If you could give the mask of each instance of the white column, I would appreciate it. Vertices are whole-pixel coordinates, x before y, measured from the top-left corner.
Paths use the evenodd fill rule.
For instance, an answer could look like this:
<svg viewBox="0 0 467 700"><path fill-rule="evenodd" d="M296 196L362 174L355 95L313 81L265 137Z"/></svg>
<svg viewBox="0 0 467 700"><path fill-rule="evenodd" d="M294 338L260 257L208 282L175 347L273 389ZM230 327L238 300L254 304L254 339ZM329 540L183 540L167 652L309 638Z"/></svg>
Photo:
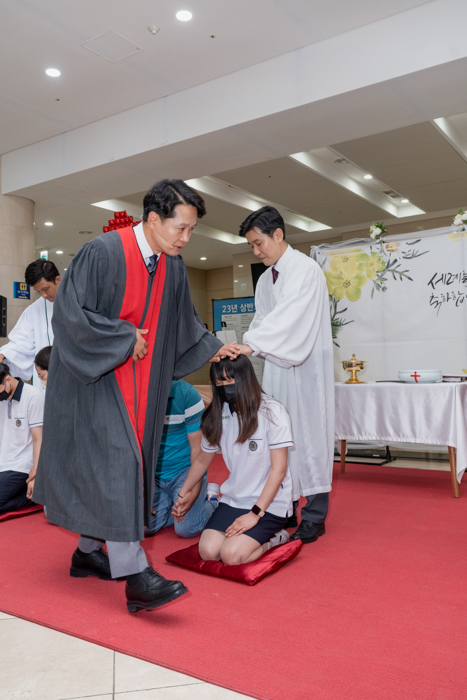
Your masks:
<svg viewBox="0 0 467 700"><path fill-rule="evenodd" d="M24 273L28 264L34 260L34 242L35 238L34 219L34 202L26 198L0 194L0 295L7 297L7 328L8 332L13 328L22 312L34 299L34 290L31 290L31 301L22 300L13 298L13 281L24 282ZM0 158L0 192L1 190L1 156ZM0 345L4 344L5 340L0 339Z"/></svg>

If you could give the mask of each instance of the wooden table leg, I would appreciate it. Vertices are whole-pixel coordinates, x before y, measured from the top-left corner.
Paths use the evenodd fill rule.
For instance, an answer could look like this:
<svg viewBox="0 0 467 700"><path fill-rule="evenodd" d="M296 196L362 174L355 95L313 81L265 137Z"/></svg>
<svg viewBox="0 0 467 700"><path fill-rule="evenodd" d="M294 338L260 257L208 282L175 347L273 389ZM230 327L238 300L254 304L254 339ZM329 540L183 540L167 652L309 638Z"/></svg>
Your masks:
<svg viewBox="0 0 467 700"><path fill-rule="evenodd" d="M459 493L459 485L457 479L457 469L456 448L452 447L453 446L448 446L449 457L451 473L453 492L454 498L459 498L460 494Z"/></svg>
<svg viewBox="0 0 467 700"><path fill-rule="evenodd" d="M340 443L340 451L341 449L340 457L341 455L340 462L340 473L345 473L345 469L346 449L346 440L341 440Z"/></svg>

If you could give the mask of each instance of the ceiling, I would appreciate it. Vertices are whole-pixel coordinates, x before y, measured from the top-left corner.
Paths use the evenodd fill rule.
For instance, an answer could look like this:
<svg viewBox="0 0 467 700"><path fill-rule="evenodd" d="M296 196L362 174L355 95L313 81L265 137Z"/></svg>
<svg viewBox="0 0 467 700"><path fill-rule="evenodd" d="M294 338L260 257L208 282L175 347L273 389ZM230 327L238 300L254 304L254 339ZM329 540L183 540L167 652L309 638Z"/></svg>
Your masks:
<svg viewBox="0 0 467 700"><path fill-rule="evenodd" d="M36 201L36 244L63 268L83 243L101 232L114 210L90 205L110 195L118 199L115 206L141 217L143 196L153 177L190 177L206 201L207 211L184 254L187 264L204 270L232 265L232 255L249 251L248 245L235 239L241 222L255 209L267 203L278 207L285 219L288 241L302 243L341 237L341 233L364 229L377 219L388 224L423 220L456 211L467 204L467 100L458 86L466 81L467 64L452 46L452 56L434 65L433 71L409 69L395 80L379 78L357 90L340 57L330 68L341 78L341 93L331 93L313 106L309 96L296 108L277 112L267 103L263 120L232 115L233 129L212 127L192 138L136 150L132 157L106 152L105 166L89 166L89 149L67 176L53 177L47 172L47 159L37 159L39 174L24 191L6 190ZM440 5L433 0L359 0L358 4L337 0L192 0L155 2L148 0L2 0L0 59L5 68L0 75L0 153L9 155L29 145L45 153L53 138L63 133L73 138L57 146L58 162L69 157L68 148L102 147L98 126L119 143L134 142L127 128L118 141L104 120L113 115L124 121L133 109L179 92L190 96L195 86L209 87L217 78L234 75L237 105L246 89L242 69L265 64L279 55L290 62L304 60L291 52L314 44L313 52L334 36L345 41L353 30L362 26L370 37L379 19L410 26L406 16ZM168 113L175 121L179 113L211 123L202 96L192 108L177 95L175 103L185 107ZM313 66L296 92L319 85L324 64ZM446 113L437 114L433 80L444 87ZM191 10L194 18L185 24L174 17L179 9ZM264 83L274 101L281 103L282 93L274 94L275 84ZM48 78L44 69L52 67L62 70L60 78ZM20 172L31 173L29 155L25 152ZM157 119L173 124L161 108ZM161 28L154 36L147 29L151 24ZM226 107L218 99L216 103L221 114ZM85 124L89 137L78 132ZM110 52L110 61L98 53ZM93 52L85 47L94 41Z"/></svg>
<svg viewBox="0 0 467 700"><path fill-rule="evenodd" d="M206 203L207 215L200 221L199 230L207 226L212 231L237 235L241 222L256 208L265 203L271 203L289 212L300 214L322 224L322 229L307 234L295 225L286 225L288 241L295 243L332 238L352 229L368 227L374 220L384 220L387 226L401 221L430 219L435 214L454 212L467 204L467 162L446 139L433 123L423 123L332 145L327 149L319 149L315 152L324 163L325 156L334 162L344 158L350 162L332 166L336 170L341 168L351 173L355 181L369 173L374 177L370 182L371 191L393 207L393 199L381 193L392 190L424 211L418 216L395 216L335 182L309 169L289 156L245 167L217 173L207 180L224 183L226 193L223 199L201 192ZM89 238L99 234L113 212L82 203L58 201L58 195L63 199L66 193L52 189L49 200L36 208L37 248L49 250L52 258L57 248L64 250L64 257L58 261L64 266L74 252ZM231 265L232 255L249 251L246 243L232 244L195 232L184 254L187 265L203 269L210 269ZM136 216L141 216L144 191L121 196L117 202ZM245 207L235 199L228 201L230 186L239 192L254 198L253 203L245 196ZM467 138L467 115L458 115L452 119L460 130L464 124ZM82 229L91 230L91 234L77 234ZM53 221L54 227L44 227L47 220Z"/></svg>
<svg viewBox="0 0 467 700"><path fill-rule="evenodd" d="M427 3L427 0L359 0L358 4L338 0L264 0L192 0L155 2L146 0L2 0L0 37L0 63L3 68L0 77L0 153L5 153L180 91L277 56ZM110 60L86 48L85 44L96 38L102 52L116 51L112 58L133 51L132 55L116 60ZM191 22L179 22L174 15L182 7L193 12ZM60 69L61 77L51 78L44 74L49 67ZM147 30L150 25L159 25L160 30L155 36ZM121 47L126 40L128 48Z"/></svg>
<svg viewBox="0 0 467 700"><path fill-rule="evenodd" d="M375 177L402 193L414 204L427 212L443 209L458 208L467 198L467 163L453 148L433 124L424 123L345 143L337 144L333 147L347 158L357 162Z"/></svg>

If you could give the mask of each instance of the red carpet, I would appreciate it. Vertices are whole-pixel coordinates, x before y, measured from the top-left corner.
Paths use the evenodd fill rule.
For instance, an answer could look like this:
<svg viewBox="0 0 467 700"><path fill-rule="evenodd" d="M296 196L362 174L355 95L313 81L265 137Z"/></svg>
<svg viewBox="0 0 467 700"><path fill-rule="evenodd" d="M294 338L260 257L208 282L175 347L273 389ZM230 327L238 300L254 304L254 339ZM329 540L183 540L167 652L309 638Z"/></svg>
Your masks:
<svg viewBox="0 0 467 700"><path fill-rule="evenodd" d="M254 587L202 576L164 563L165 556L183 545L171 528L145 543L153 565L167 577L180 577L188 586L190 593L157 611L129 616L124 605L124 583L69 578L68 569L77 536L47 523L43 514L4 522L0 527L1 562L0 609L103 645L256 697L271 700L308 699L317 700L463 700L467 697L466 630L464 607L467 579L466 535L467 493L458 500L452 498L448 473L351 465L345 475L336 474L326 535L313 544L305 545L295 560Z"/></svg>
<svg viewBox="0 0 467 700"><path fill-rule="evenodd" d="M6 520L18 518L39 511L43 511L43 506L35 504L30 506L29 506L13 511L6 513L0 515L0 522Z"/></svg>

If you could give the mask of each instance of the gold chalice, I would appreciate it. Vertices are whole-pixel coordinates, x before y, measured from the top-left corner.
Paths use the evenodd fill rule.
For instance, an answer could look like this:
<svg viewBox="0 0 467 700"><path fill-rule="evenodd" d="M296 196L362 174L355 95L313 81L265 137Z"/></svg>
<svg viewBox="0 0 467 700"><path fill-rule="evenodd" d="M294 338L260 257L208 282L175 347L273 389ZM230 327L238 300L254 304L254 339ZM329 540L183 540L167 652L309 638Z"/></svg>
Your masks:
<svg viewBox="0 0 467 700"><path fill-rule="evenodd" d="M342 362L344 370L345 370L351 373L351 377L344 383L348 384L363 384L364 382L360 381L357 377L358 372L364 369L365 361L357 360L354 353L351 360L345 361Z"/></svg>

